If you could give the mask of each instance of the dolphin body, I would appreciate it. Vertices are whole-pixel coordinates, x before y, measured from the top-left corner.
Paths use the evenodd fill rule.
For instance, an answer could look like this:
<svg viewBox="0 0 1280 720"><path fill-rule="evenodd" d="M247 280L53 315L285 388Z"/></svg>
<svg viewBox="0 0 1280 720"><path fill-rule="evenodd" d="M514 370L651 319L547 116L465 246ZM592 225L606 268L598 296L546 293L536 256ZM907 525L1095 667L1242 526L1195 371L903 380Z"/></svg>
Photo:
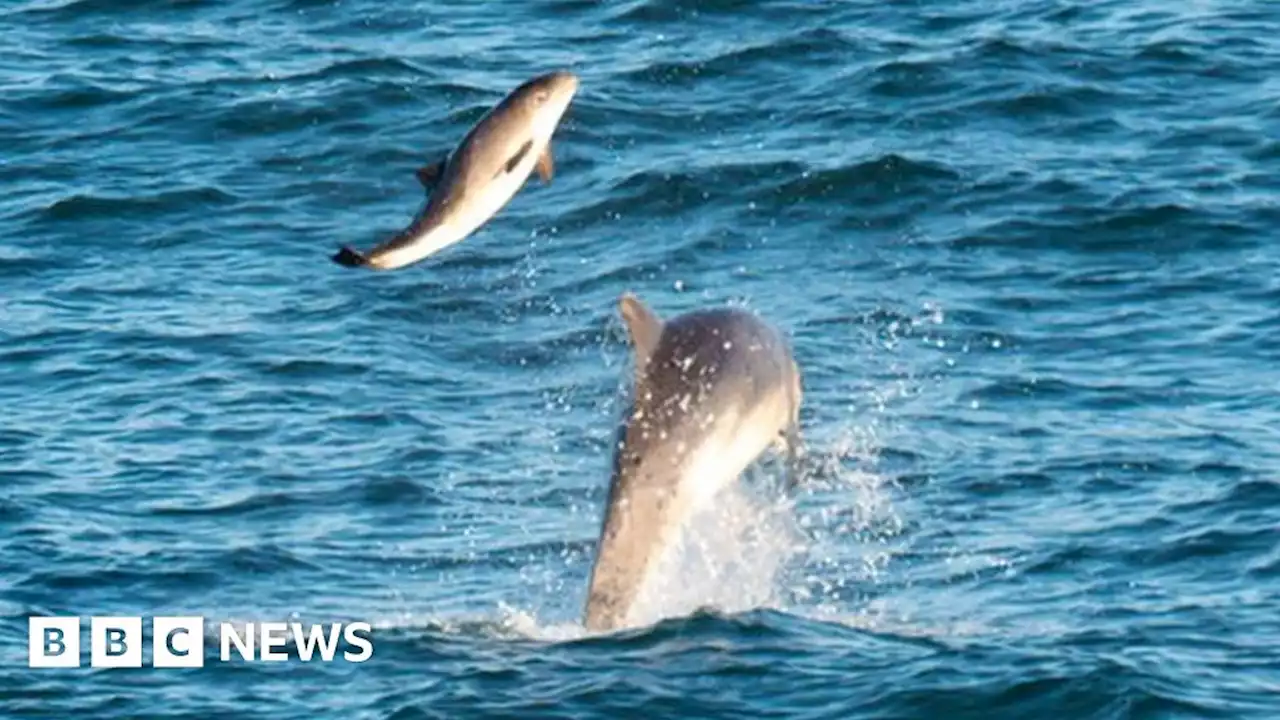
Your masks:
<svg viewBox="0 0 1280 720"><path fill-rule="evenodd" d="M534 77L514 89L476 124L448 157L417 170L418 179L431 194L421 214L407 228L363 254L346 245L330 258L342 266L389 270L405 267L464 239L500 211L523 186L535 168L544 183L551 182L554 170L550 140L579 86L578 77L563 70Z"/></svg>
<svg viewBox="0 0 1280 720"><path fill-rule="evenodd" d="M618 305L633 346L635 372L632 402L618 430L611 481L585 608L584 627L589 631L607 631L629 626L634 603L663 554L685 522L703 503L736 479L767 448L786 453L789 475L795 471L800 446L799 411L802 398L801 376L785 338L754 314L733 308L704 309L662 321L630 292L622 294Z"/></svg>

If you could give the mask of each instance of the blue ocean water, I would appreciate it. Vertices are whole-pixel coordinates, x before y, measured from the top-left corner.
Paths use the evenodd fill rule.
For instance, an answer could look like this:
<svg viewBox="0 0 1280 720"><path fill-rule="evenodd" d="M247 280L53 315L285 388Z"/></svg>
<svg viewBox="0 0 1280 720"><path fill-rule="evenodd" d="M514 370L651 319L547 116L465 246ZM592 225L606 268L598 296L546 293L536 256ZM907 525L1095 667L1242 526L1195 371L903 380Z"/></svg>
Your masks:
<svg viewBox="0 0 1280 720"><path fill-rule="evenodd" d="M357 717L1268 718L1280 715L1280 3L1257 0L918 0L907 2L664 0L449 3L297 0L9 0L0 11L0 425L0 717ZM584 634L579 621L630 364L615 301L629 289L664 316L720 303L750 307L790 335L805 379L804 433L819 462L790 509L768 505L750 490L773 470L759 467L722 504L644 627L608 635ZM583 86L555 140L556 180L531 184L478 234L416 267L388 274L349 271L327 259L343 243L365 248L407 224L424 197L412 171L442 154L510 87L554 67L578 72ZM375 651L369 662L210 663L192 670L28 669L27 617L38 615L203 615L208 623L371 621Z"/></svg>

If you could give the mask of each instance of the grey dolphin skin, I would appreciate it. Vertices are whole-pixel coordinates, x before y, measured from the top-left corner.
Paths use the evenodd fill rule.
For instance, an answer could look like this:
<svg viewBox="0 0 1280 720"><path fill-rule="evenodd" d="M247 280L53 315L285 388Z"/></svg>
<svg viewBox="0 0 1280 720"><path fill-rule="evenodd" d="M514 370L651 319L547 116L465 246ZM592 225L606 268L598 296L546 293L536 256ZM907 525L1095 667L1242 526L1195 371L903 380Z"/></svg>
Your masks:
<svg viewBox="0 0 1280 720"><path fill-rule="evenodd" d="M405 267L466 238L504 207L524 185L535 168L544 183L549 183L555 173L550 141L580 84L575 74L558 70L530 79L512 91L477 123L448 157L416 171L420 182L431 192L426 206L410 226L363 254L346 245L330 258L342 266L389 270Z"/></svg>
<svg viewBox="0 0 1280 720"><path fill-rule="evenodd" d="M634 603L660 558L687 519L703 503L733 481L768 448L786 453L791 468L800 447L799 412L802 397L801 376L785 338L753 313L731 308L703 309L662 321L633 294L623 293L618 304L633 346L635 373L631 404L618 431L611 481L585 608L584 626L590 631L606 631L629 626Z"/></svg>

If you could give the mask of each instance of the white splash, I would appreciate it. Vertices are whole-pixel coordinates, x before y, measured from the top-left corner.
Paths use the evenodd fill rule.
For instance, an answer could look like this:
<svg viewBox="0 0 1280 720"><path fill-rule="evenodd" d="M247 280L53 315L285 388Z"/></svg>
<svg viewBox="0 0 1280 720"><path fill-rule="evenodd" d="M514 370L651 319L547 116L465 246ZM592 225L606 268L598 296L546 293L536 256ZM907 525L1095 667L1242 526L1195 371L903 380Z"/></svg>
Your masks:
<svg viewBox="0 0 1280 720"><path fill-rule="evenodd" d="M712 607L719 611L731 613L780 605L779 579L787 564L802 548L801 539L787 506L741 482L731 485L698 510L683 529L681 536L660 562L653 577L642 592L633 613L633 620L648 625L664 618L687 615L700 608Z"/></svg>

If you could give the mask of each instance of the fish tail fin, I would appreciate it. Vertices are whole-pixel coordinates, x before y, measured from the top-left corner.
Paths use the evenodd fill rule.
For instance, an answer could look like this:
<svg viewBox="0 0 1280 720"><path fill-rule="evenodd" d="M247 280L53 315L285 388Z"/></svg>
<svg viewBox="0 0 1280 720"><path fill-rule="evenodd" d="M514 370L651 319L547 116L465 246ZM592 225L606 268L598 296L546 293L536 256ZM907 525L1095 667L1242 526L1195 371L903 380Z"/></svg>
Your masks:
<svg viewBox="0 0 1280 720"><path fill-rule="evenodd" d="M331 256L331 260L340 265L347 267L361 267L367 264L367 258L357 251L348 246L343 246L337 253Z"/></svg>

